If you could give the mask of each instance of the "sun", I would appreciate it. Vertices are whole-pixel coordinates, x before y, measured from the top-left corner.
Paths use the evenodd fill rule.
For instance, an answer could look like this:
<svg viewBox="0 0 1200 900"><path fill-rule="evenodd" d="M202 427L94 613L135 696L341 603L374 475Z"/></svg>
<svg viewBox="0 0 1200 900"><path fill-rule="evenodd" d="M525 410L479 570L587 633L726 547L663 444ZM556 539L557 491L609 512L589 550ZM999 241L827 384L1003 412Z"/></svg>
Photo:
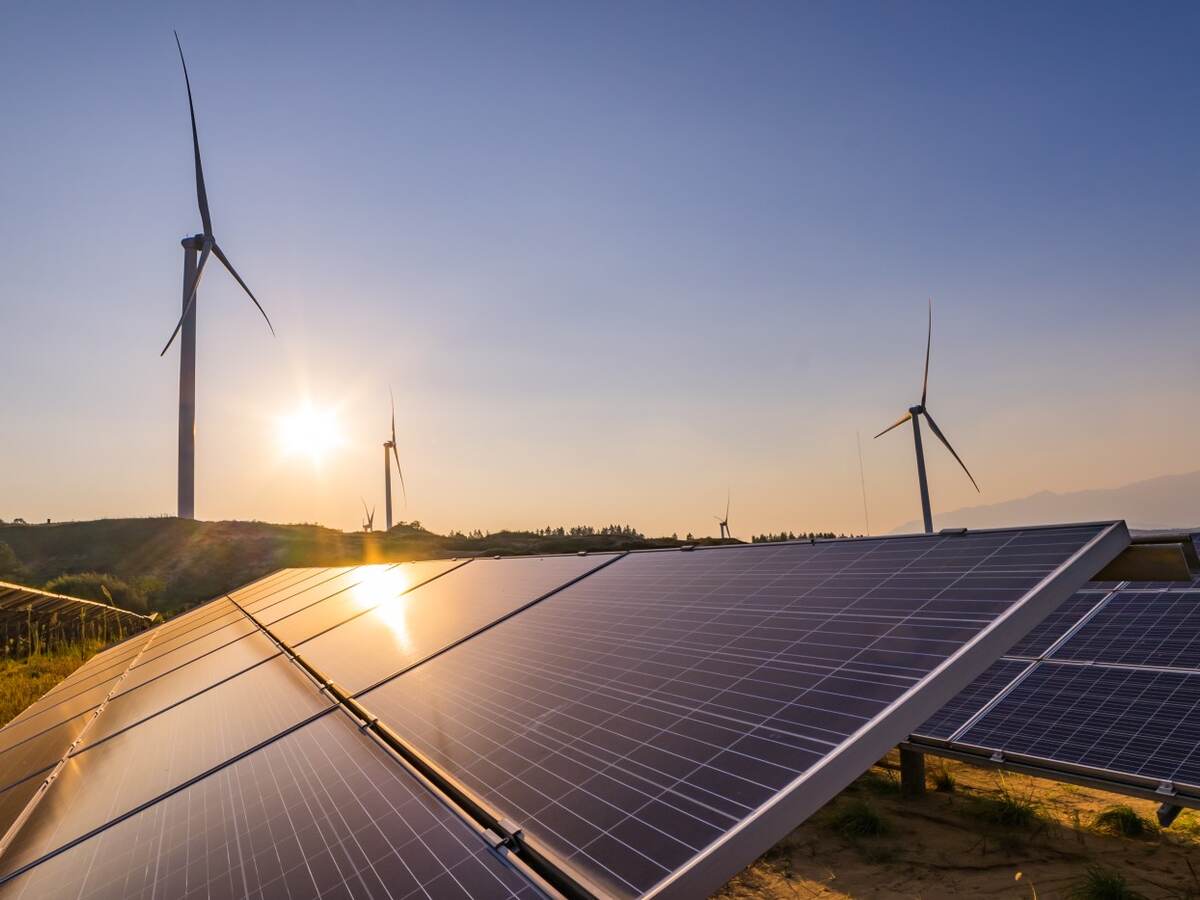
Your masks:
<svg viewBox="0 0 1200 900"><path fill-rule="evenodd" d="M315 465L320 464L330 452L343 444L342 432L335 413L331 410L314 408L311 404L306 404L294 412L279 419L279 438L281 450L287 455L307 458Z"/></svg>

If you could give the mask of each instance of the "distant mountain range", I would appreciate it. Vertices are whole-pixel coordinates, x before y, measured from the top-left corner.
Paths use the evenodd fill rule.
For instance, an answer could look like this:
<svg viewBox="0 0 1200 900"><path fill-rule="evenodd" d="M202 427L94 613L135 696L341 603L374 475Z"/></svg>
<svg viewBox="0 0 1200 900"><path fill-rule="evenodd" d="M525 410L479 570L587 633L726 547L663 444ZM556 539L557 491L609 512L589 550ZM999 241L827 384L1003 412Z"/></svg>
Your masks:
<svg viewBox="0 0 1200 900"><path fill-rule="evenodd" d="M1059 493L1043 491L1024 498L1001 503L963 508L934 516L934 528L979 528L1112 519L1124 519L1133 529L1190 528L1200 524L1200 471L1164 476L1115 488ZM920 521L915 519L894 529L893 533L917 532L923 529Z"/></svg>

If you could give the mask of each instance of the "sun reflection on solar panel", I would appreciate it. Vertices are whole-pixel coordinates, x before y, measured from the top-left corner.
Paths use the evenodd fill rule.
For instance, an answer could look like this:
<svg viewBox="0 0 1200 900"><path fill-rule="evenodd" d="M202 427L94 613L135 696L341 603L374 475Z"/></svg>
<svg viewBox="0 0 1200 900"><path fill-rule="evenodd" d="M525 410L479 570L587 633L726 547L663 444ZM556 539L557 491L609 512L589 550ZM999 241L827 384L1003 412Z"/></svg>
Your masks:
<svg viewBox="0 0 1200 900"><path fill-rule="evenodd" d="M404 594L415 584L408 566L401 565L393 567L381 566L373 567L360 583L351 589L351 594L356 605L363 611L374 609L374 617L391 632L399 648L408 651L411 641L407 620L408 597Z"/></svg>

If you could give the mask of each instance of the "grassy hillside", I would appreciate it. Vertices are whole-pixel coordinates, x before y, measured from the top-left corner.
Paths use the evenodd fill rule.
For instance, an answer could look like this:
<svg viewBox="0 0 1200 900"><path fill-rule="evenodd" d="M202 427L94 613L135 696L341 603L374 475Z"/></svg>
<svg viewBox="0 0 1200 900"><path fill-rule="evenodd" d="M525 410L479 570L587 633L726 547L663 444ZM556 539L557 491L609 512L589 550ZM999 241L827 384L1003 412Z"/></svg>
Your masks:
<svg viewBox="0 0 1200 900"><path fill-rule="evenodd" d="M22 568L17 581L38 586L65 574L105 572L132 584L153 584L149 594L150 607L168 613L199 603L281 567L341 565L469 555L550 553L674 546L684 542L673 538L647 539L633 532L600 534L537 534L526 532L442 536L402 523L386 533L348 533L313 525L279 525L256 522L205 522L165 518L117 519L42 525L0 525L0 545L8 544Z"/></svg>

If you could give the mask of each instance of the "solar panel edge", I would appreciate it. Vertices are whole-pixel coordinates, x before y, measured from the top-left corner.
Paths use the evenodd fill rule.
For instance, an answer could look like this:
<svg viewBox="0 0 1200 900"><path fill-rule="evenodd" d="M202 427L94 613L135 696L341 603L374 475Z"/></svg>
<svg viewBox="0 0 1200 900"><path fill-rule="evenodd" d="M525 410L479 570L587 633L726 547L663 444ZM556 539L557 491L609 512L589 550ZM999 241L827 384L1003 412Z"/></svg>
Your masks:
<svg viewBox="0 0 1200 900"><path fill-rule="evenodd" d="M1128 546L1131 539L1124 521L1094 523L1101 531L983 630L809 770L803 773L750 815L644 894L643 898L687 898L710 894L836 796L839 792L911 733L979 675Z"/></svg>

